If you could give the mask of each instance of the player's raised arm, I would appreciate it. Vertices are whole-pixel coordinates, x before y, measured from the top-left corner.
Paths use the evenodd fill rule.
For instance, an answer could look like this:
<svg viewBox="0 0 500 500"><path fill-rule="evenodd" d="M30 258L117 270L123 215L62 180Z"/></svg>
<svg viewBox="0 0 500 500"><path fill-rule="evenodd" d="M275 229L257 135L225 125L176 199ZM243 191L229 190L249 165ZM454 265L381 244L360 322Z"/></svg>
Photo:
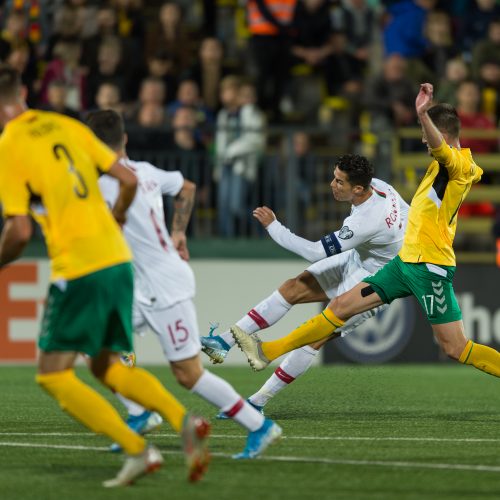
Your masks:
<svg viewBox="0 0 500 500"><path fill-rule="evenodd" d="M11 216L6 218L0 238L0 268L4 266L18 258L29 241L32 233L32 224L28 215L17 215L15 216Z"/></svg>
<svg viewBox="0 0 500 500"><path fill-rule="evenodd" d="M118 196L112 210L113 215L119 224L122 225L126 222L126 212L133 200L137 189L137 179L135 175L131 170L117 162L105 173L117 179L120 185Z"/></svg>
<svg viewBox="0 0 500 500"><path fill-rule="evenodd" d="M433 106L433 86L429 83L425 83L420 85L420 90L416 98L415 105L417 115L423 130L425 140L430 148L433 149L440 147L444 139L443 135L433 122L428 113L428 110Z"/></svg>
<svg viewBox="0 0 500 500"><path fill-rule="evenodd" d="M196 184L188 180L184 179L184 181L181 189L174 199L174 211L172 223L171 238L181 258L185 260L189 260L189 252L187 247L186 230L191 217L194 204L196 189Z"/></svg>

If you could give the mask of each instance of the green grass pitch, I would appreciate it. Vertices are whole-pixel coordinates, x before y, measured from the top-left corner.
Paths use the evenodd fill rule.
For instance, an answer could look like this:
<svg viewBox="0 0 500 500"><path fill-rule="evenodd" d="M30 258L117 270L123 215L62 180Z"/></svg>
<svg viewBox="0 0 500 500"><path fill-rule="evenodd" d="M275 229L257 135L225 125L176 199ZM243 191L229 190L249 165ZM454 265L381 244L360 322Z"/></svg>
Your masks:
<svg viewBox="0 0 500 500"><path fill-rule="evenodd" d="M246 433L233 422L213 420L211 447L214 456L206 478L198 484L187 484L178 439L166 424L150 438L164 451L166 463L163 469L128 488L105 491L100 482L114 476L120 466L121 458L106 451L109 442L103 436L95 436L60 411L55 402L35 385L33 367L0 367L0 499L5 500L190 499L238 500L297 499L401 500L412 499L500 499L500 381L466 366L407 365L373 367L343 366L314 368L268 405L267 414L282 425L285 437L259 460L238 462L229 457L243 448ZM212 371L227 378L245 396L251 394L272 371L256 374L245 368L222 367ZM210 406L176 385L166 367L152 369L191 410L213 417L215 412ZM90 380L85 370L78 369L85 380Z"/></svg>

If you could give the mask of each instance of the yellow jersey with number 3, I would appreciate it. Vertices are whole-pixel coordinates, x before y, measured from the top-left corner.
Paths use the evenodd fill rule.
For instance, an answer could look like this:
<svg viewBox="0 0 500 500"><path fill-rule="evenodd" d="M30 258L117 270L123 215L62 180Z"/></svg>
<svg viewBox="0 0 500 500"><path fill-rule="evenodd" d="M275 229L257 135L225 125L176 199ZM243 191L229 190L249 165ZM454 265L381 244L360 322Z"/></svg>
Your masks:
<svg viewBox="0 0 500 500"><path fill-rule="evenodd" d="M0 199L5 217L31 214L41 226L45 237L51 262L51 280L74 279L107 267L132 260L131 254L119 227L102 197L97 181L100 173L107 172L116 161L116 154L105 145L85 126L76 120L56 113L33 110L27 110L7 124L0 138Z"/></svg>
<svg viewBox="0 0 500 500"><path fill-rule="evenodd" d="M412 263L422 262L448 266L456 266L456 260L452 245L456 231L458 210L469 192L472 185L480 180L483 172L481 168L475 163L469 149L454 149L443 141L439 147L431 150L434 160L430 165L411 202L404 242L399 254L402 261Z"/></svg>

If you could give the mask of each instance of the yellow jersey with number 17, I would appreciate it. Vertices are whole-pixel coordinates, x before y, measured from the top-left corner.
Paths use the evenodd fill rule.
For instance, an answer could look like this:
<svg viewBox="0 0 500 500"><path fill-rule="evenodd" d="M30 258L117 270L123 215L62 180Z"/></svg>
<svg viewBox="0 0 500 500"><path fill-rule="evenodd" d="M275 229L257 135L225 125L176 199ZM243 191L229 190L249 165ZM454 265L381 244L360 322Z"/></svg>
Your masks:
<svg viewBox="0 0 500 500"><path fill-rule="evenodd" d="M430 151L435 160L430 165L412 200L408 216L408 222L403 245L399 254L402 261L412 263L424 262L439 265L452 266L456 265L455 255L452 246L456 231L458 210L469 192L472 185L480 180L483 171L474 161L469 149L454 149L443 141L439 147Z"/></svg>
<svg viewBox="0 0 500 500"><path fill-rule="evenodd" d="M131 254L119 227L102 197L98 184L99 174L108 171L116 160L116 154L100 141L86 126L75 120L56 113L33 110L27 110L7 124L0 138L0 199L5 217L32 214L41 227L45 237L51 262L51 280L74 279L107 267L132 260Z"/></svg>

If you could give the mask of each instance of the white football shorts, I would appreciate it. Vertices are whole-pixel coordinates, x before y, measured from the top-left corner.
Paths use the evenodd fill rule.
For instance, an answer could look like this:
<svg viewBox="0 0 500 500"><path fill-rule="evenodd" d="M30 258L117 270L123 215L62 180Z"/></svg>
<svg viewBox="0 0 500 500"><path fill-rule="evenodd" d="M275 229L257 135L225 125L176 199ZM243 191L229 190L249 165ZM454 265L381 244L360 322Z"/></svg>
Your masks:
<svg viewBox="0 0 500 500"><path fill-rule="evenodd" d="M179 361L191 358L196 356L200 353L201 347L196 311L192 300L188 299L167 308L157 309L142 304L134 303L133 314L133 326L135 331L140 334L149 327L158 337L164 353L168 361Z"/></svg>
<svg viewBox="0 0 500 500"><path fill-rule="evenodd" d="M347 252L335 255L321 260L314 263L306 269L309 272L313 275L329 299L333 299L351 289L358 284L366 277L372 274L362 266L361 262L357 253L352 250L348 250ZM376 308L354 316L347 321L339 330L343 337L362 323L387 307L387 303Z"/></svg>

